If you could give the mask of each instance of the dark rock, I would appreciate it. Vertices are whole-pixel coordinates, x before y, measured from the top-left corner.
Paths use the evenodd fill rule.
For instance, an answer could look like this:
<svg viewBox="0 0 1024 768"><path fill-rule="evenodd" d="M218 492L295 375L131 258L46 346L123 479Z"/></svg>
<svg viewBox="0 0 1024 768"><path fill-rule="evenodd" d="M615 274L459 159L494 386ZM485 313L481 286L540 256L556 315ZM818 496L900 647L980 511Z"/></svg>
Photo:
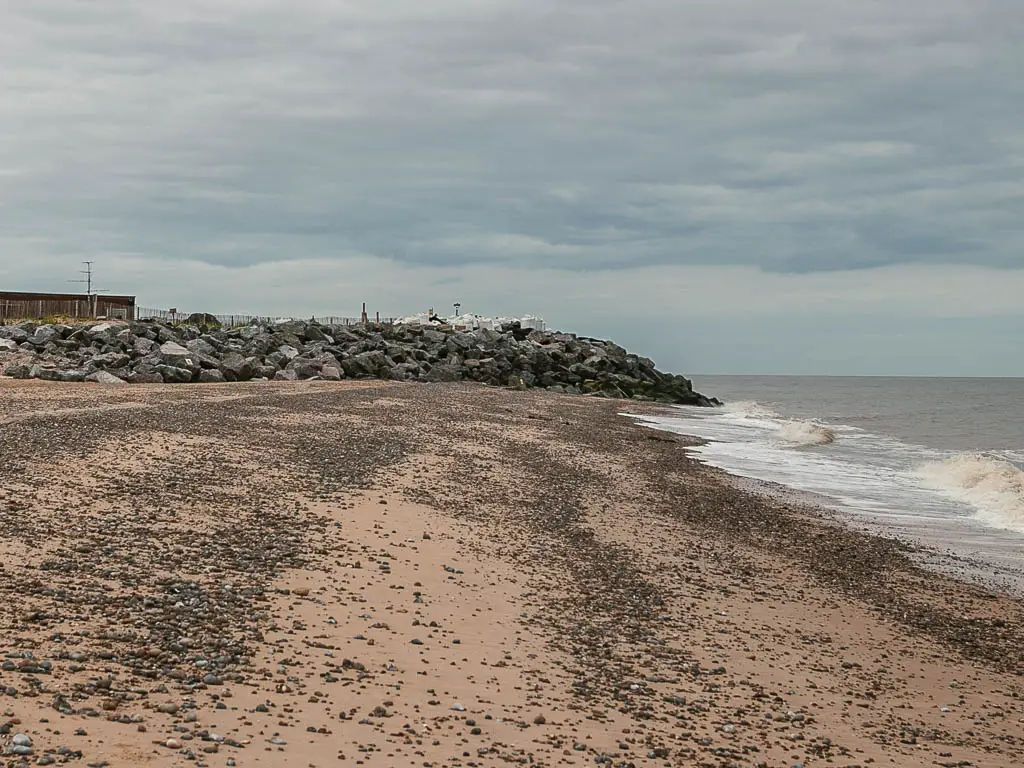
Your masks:
<svg viewBox="0 0 1024 768"><path fill-rule="evenodd" d="M227 381L225 376L219 369L205 369L200 372L199 381L202 383L223 383Z"/></svg>
<svg viewBox="0 0 1024 768"><path fill-rule="evenodd" d="M227 381L240 381L242 382L250 380L254 374L253 360L244 358L236 352L231 352L221 359L219 369Z"/></svg>
<svg viewBox="0 0 1024 768"><path fill-rule="evenodd" d="M684 377L658 371L651 360L632 354L610 341L522 328L517 322L498 329L460 330L438 327L372 325L327 327L305 321L259 322L233 329L222 329L205 314L189 324L171 326L157 321L85 323L73 327L30 323L0 327L1 350L34 353L32 362L9 366L4 373L20 378L40 378L56 381L96 380L99 370L131 383L246 381L255 378L287 382L305 379L380 378L406 381L451 382L465 380L520 389L543 388L553 392L704 406L717 405L718 401L693 391L692 383Z"/></svg>

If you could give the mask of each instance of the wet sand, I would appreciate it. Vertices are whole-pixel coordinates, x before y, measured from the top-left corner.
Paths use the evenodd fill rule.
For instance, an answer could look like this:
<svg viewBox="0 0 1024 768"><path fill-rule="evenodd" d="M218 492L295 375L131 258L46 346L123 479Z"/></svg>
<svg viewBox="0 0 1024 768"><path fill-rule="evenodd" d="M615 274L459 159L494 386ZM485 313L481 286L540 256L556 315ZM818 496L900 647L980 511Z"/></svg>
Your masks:
<svg viewBox="0 0 1024 768"><path fill-rule="evenodd" d="M752 493L686 456L685 439L635 427L612 401L454 385L407 385L376 382L103 388L0 380L0 639L0 744L6 764L316 766L694 765L699 766L1011 766L1024 764L1024 604L994 588L960 583L918 568L905 545L846 529L806 508Z"/></svg>

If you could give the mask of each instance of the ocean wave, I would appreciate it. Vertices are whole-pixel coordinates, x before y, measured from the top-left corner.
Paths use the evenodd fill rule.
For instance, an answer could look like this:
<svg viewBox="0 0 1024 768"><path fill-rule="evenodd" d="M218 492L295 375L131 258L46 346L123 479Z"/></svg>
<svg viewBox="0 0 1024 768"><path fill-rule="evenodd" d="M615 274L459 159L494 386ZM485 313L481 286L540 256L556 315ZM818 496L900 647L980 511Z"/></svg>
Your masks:
<svg viewBox="0 0 1024 768"><path fill-rule="evenodd" d="M797 445L826 445L836 442L836 433L831 428L810 422L800 421L790 421L782 424L779 430L779 435L784 441Z"/></svg>
<svg viewBox="0 0 1024 768"><path fill-rule="evenodd" d="M780 417L778 413L769 407L761 404L755 401L739 401L735 402L727 403L724 407L725 413L739 417L757 419L772 419Z"/></svg>
<svg viewBox="0 0 1024 768"><path fill-rule="evenodd" d="M928 485L972 506L977 510L975 517L993 526L1024 533L1024 471L1008 461L984 454L964 454L939 462L930 463L920 468L917 474Z"/></svg>

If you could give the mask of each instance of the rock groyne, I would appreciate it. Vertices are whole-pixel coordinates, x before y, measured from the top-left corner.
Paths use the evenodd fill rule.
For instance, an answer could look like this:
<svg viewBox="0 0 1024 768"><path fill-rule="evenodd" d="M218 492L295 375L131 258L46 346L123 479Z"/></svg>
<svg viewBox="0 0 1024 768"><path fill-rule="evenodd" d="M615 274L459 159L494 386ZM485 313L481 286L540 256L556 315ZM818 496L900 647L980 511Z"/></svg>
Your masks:
<svg viewBox="0 0 1024 768"><path fill-rule="evenodd" d="M294 381L316 379L332 380L373 378L429 382L464 380L526 389L537 387L565 393L703 406L718 405L718 401L694 392L690 381L683 376L659 371L651 360L628 352L613 342L562 333L525 329L514 323L495 329L464 331L438 326L390 325L327 326L299 320L254 324L232 329L190 324L176 325L146 320L131 322L93 322L70 325L27 323L0 327L0 355L16 358L3 369L7 377L71 382L92 381L111 384L132 383L212 383L258 380Z"/></svg>

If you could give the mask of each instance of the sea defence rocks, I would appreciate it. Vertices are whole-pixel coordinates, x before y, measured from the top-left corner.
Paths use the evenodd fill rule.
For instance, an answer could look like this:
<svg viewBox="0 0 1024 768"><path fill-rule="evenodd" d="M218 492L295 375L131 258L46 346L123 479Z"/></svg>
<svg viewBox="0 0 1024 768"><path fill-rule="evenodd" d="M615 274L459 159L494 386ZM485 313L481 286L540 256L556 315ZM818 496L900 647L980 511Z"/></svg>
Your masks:
<svg viewBox="0 0 1024 768"><path fill-rule="evenodd" d="M316 379L331 380L372 378L430 382L471 381L522 389L541 388L564 393L704 406L718 405L718 401L694 392L688 378L659 371L651 360L630 353L613 342L521 327L518 323L472 331L405 325L325 326L310 322L292 320L226 329L212 325L172 325L155 321L89 323L70 325L24 323L0 328L0 366L6 356L18 359L3 369L6 376L68 382L87 381L103 383L212 383L257 380L294 381Z"/></svg>

